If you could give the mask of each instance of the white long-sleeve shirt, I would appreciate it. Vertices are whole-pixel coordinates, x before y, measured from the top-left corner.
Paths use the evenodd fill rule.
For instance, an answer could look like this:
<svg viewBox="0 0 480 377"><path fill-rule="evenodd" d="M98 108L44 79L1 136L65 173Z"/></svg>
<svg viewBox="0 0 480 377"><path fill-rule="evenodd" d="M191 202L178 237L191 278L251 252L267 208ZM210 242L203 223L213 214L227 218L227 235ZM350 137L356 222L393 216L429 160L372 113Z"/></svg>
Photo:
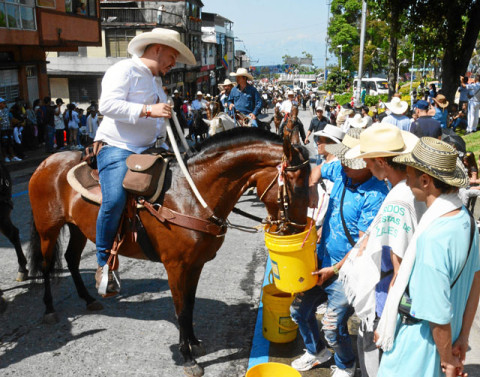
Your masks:
<svg viewBox="0 0 480 377"><path fill-rule="evenodd" d="M107 70L102 81L102 93L99 102L99 112L105 116L96 133L95 141L103 141L110 145L138 153L142 152L155 144L157 138L165 139L166 129L163 118L139 118L144 105L152 105L159 102L166 103L167 97L162 88L162 81L160 77L155 77L150 70L138 57L134 57L118 62Z"/></svg>

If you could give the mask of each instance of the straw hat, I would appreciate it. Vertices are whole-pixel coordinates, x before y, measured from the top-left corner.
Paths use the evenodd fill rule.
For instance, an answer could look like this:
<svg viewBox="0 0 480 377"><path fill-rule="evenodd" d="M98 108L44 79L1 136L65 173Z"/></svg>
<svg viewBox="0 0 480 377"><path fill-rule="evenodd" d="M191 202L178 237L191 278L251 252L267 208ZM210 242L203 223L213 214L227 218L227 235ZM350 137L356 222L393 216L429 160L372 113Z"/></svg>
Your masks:
<svg viewBox="0 0 480 377"><path fill-rule="evenodd" d="M414 148L418 141L418 137L411 133L406 131L402 131L397 127L395 125L383 123L377 123L364 131L360 136L360 144L346 153L345 157L349 159L360 158L364 158L387 157L410 153Z"/></svg>
<svg viewBox="0 0 480 377"><path fill-rule="evenodd" d="M287 95L288 96L294 96L295 95L293 91L294 90L288 90Z"/></svg>
<svg viewBox="0 0 480 377"><path fill-rule="evenodd" d="M203 93L201 91L197 91L196 96L203 96Z"/></svg>
<svg viewBox="0 0 480 377"><path fill-rule="evenodd" d="M250 74L246 68L238 68L236 73L230 73L230 76L236 77L237 76L244 76L248 78L249 80L253 80L254 79L252 75Z"/></svg>
<svg viewBox="0 0 480 377"><path fill-rule="evenodd" d="M159 44L168 46L176 50L179 54L177 58L177 62L192 65L196 65L196 59L194 55L186 45L181 42L180 35L178 32L173 30L160 28L154 28L152 31L143 33L133 38L128 45L128 53L141 57L144 53L145 47L151 44Z"/></svg>
<svg viewBox="0 0 480 377"><path fill-rule="evenodd" d="M401 99L397 97L393 97L390 102L389 102L385 104L388 109L393 113L399 115L401 115L405 113L405 112L408 108L408 104L406 101L402 101Z"/></svg>
<svg viewBox="0 0 480 377"><path fill-rule="evenodd" d="M318 136L324 137L328 138L336 143L341 143L346 133L339 128L335 126L328 124L323 128L325 129L318 131L317 131L313 133L313 135Z"/></svg>
<svg viewBox="0 0 480 377"><path fill-rule="evenodd" d="M437 105L443 109L449 106L449 101L447 101L445 96L441 94L439 94L434 98L433 99Z"/></svg>
<svg viewBox="0 0 480 377"><path fill-rule="evenodd" d="M443 182L455 187L467 187L469 184L469 178L467 173L463 166L463 164L458 157L458 152L450 145L440 140L429 137L422 137L411 153L395 157L394 162L400 163L417 169Z"/></svg>
<svg viewBox="0 0 480 377"><path fill-rule="evenodd" d="M227 78L224 82L219 84L219 86L224 86L222 87L230 85L234 86L237 84L231 81Z"/></svg>
<svg viewBox="0 0 480 377"><path fill-rule="evenodd" d="M325 146L325 150L329 153L334 155L340 160L342 164L352 169L358 170L361 169L366 168L366 163L361 159L348 159L344 156L348 151L356 146L360 144L360 135L363 129L359 128L350 128L344 137L341 143L337 144L331 144Z"/></svg>
<svg viewBox="0 0 480 377"><path fill-rule="evenodd" d="M368 121L367 119L362 117L361 114L356 114L353 118L349 120L349 124L351 127L358 128L365 128L367 125Z"/></svg>

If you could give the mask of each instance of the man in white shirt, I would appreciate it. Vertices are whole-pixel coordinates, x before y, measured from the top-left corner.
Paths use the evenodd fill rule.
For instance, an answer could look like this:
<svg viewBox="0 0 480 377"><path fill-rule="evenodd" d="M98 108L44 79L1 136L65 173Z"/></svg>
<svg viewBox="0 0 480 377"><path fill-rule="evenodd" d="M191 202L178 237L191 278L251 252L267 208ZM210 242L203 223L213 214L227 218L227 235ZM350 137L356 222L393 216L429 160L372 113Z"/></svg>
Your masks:
<svg viewBox="0 0 480 377"><path fill-rule="evenodd" d="M192 110L205 110L205 109L207 105L207 101L204 99L203 98L203 93L200 91L198 91L196 95L197 97L192 103Z"/></svg>
<svg viewBox="0 0 480 377"><path fill-rule="evenodd" d="M465 84L463 77L460 77L461 82L461 86L465 88L469 91L468 96L469 96L468 103L468 119L467 134L472 132L476 132L478 124L479 119L480 101L480 74L475 75L475 82L472 84Z"/></svg>
<svg viewBox="0 0 480 377"><path fill-rule="evenodd" d="M100 146L97 156L97 161L103 199L97 219L96 240L98 268L95 276L99 293L105 297L117 294L120 288L114 282L114 277L109 268L104 275L103 269L107 263L120 220L126 201L126 192L121 185L127 170L126 160L129 155L142 152L156 143L157 139L164 140L166 135L165 118L170 118L172 109L162 88L162 77L178 62L195 66L196 60L192 52L182 43L178 31L157 28L137 36L128 44L128 52L132 55L132 59L122 60L108 69L102 81L102 92L99 111L105 116L96 134L95 140Z"/></svg>

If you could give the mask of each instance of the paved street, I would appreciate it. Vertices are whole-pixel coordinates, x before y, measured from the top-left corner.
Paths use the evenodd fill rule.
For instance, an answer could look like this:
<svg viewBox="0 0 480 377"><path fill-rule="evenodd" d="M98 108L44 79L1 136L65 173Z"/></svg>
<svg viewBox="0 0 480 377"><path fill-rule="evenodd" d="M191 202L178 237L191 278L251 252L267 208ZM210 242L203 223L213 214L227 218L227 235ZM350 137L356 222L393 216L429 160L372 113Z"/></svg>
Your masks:
<svg viewBox="0 0 480 377"><path fill-rule="evenodd" d="M54 303L60 320L55 326L42 324L44 306L42 301L43 289L39 283L18 283L14 281L17 267L13 249L4 237L0 235L0 252L3 258L0 273L0 285L9 304L7 311L0 316L0 376L183 376L181 355L178 351L178 331L173 306L164 268L161 264L121 258L122 294L113 299L101 300L105 308L99 313L87 313L82 300L78 298L69 274L65 269L53 286ZM208 355L197 359L204 368L206 377L245 376L252 345L262 282L264 278L267 256L262 233L249 234L229 229L224 244L213 261L206 264L200 280L194 314L194 324L198 338L203 339ZM13 172L15 198L13 220L20 229L24 251L28 248L30 213L27 191L29 178L35 168L26 166ZM269 360L288 363L303 353L303 341L299 337L292 343L280 345L269 344ZM480 328L474 327L472 334L466 369L470 376L480 376ZM93 275L96 264L93 243L88 243L83 255L81 266L82 277L91 293L95 291ZM237 207L259 216L267 214L262 205L254 195L243 195ZM329 365L302 373L304 377L329 375ZM245 225L257 225L252 221L233 214L229 218L230 222ZM311 118L311 112L300 110L300 117L307 129ZM308 146L313 159L314 147L313 140ZM351 323L352 333L356 332L354 319ZM68 234L62 239L66 242Z"/></svg>

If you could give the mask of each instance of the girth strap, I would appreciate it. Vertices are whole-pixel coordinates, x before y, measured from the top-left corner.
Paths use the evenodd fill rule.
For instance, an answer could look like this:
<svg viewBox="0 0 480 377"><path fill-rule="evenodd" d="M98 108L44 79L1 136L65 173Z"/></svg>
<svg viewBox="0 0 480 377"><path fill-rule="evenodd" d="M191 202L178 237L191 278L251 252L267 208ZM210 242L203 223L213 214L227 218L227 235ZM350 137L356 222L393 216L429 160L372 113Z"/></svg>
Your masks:
<svg viewBox="0 0 480 377"><path fill-rule="evenodd" d="M226 225L218 225L209 220L205 220L200 218L182 214L158 204L154 205L146 201L139 201L149 212L153 216L162 223L166 221L173 224L189 229L198 231L216 236L224 236L226 232Z"/></svg>

